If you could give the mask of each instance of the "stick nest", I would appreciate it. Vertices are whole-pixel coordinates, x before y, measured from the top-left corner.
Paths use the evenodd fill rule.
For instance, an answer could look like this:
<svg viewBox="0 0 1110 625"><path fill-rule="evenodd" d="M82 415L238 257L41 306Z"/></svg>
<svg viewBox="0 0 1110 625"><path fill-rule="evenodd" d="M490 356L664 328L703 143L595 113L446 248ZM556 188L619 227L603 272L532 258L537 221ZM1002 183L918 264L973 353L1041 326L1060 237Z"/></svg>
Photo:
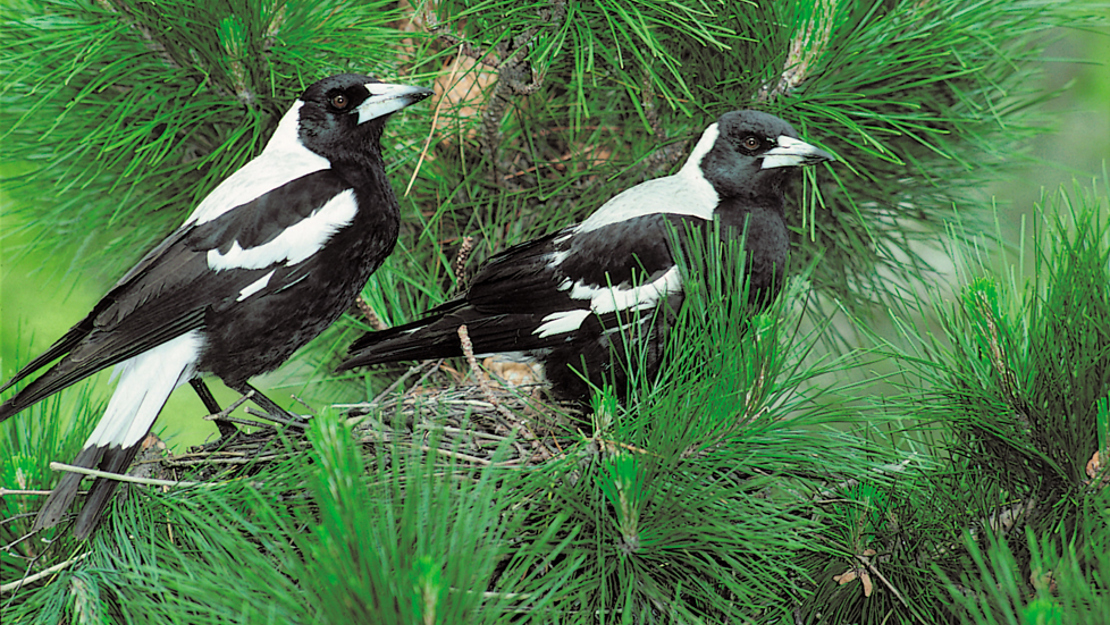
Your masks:
<svg viewBox="0 0 1110 625"><path fill-rule="evenodd" d="M559 440L574 435L572 409L542 399L541 385L535 382L516 386L475 373L460 381L457 373L438 362L414 367L373 401L333 406L347 411L347 421L358 441L374 454L381 445L405 445L442 456L445 461L478 467L484 465L523 466L537 464L563 453ZM253 473L269 463L281 461L308 450L310 443L304 435L306 421L278 423L248 420L223 414L210 417L227 419L237 424L251 427L232 436L189 448L185 454L167 455L162 444L151 445L134 464L129 474L162 479L176 479L185 471L194 480L226 479L231 474ZM396 389L415 374L421 374L417 383L403 393ZM247 413L259 419L269 418L248 408Z"/></svg>

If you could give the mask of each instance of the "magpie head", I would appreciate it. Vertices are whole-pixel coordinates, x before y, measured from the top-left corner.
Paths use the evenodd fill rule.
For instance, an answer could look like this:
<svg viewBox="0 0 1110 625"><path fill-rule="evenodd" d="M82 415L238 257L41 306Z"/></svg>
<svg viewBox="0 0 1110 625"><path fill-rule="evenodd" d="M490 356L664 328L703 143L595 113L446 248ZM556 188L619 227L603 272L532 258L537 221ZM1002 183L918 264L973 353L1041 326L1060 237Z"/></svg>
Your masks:
<svg viewBox="0 0 1110 625"><path fill-rule="evenodd" d="M797 133L789 123L770 114L751 110L727 112L705 131L692 156L696 157L700 151L703 155L700 159L690 158L700 165L701 173L714 188L722 199L743 196L762 196L779 193L793 168L837 159L830 154L799 139Z"/></svg>
<svg viewBox="0 0 1110 625"><path fill-rule="evenodd" d="M348 151L360 152L369 141L376 149L386 119L392 113L426 98L434 92L421 87L384 83L372 77L358 74L339 74L321 80L308 87L298 102L299 110L298 137L303 145L313 151L330 159L344 157Z"/></svg>

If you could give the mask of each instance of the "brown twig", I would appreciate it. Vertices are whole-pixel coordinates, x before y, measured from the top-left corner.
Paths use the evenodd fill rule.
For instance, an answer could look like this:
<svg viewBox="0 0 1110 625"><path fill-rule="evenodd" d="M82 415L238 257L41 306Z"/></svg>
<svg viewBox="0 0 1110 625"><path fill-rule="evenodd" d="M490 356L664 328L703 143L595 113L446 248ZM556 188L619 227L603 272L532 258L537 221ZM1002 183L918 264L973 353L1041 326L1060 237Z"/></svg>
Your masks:
<svg viewBox="0 0 1110 625"><path fill-rule="evenodd" d="M48 577L84 559L89 556L92 552L85 552L75 557L50 567L38 573L24 577L17 581L0 585L0 594L10 593L19 590L22 586L36 582L41 579Z"/></svg>
<svg viewBox="0 0 1110 625"><path fill-rule="evenodd" d="M429 132L422 149L415 168L403 194L403 197L407 197L426 158L433 137L437 128L440 112L447 99L445 94L441 94L438 100L433 113L433 117ZM459 62L462 57L462 54L457 54L453 63L451 72L448 78L447 84L451 85L458 72Z"/></svg>
<svg viewBox="0 0 1110 625"><path fill-rule="evenodd" d="M759 90L756 100L761 103L773 101L776 97L794 90L807 79L825 52L831 37L834 20L842 0L821 0L813 5L813 12L805 22L798 27L790 43L789 52L782 71L776 84L765 84Z"/></svg>

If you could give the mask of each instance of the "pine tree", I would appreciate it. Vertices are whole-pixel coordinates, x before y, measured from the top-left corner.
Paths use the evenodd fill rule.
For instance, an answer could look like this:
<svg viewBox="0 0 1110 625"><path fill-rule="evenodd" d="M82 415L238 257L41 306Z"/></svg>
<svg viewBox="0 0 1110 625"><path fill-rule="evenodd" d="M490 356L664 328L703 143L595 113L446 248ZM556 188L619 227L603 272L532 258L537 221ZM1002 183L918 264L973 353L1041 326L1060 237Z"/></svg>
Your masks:
<svg viewBox="0 0 1110 625"><path fill-rule="evenodd" d="M403 322L445 299L490 254L583 218L619 190L675 170L705 125L727 110L757 107L782 117L841 161L808 174L789 195L794 279L782 298L761 316L709 304L741 286L739 275L709 260L675 332L683 354L628 407L600 400L591 437L529 414L514 422L561 432L555 444L523 426L491 437L477 458L433 405L416 418L399 402L357 417L331 408L316 416L306 438L276 437L248 470L160 493L133 490L89 543L78 545L60 531L49 544L23 537L39 490L52 482L46 463L80 446L99 408L86 391L72 420L62 421L63 403L48 402L0 427L6 514L0 530L4 620L175 622L794 622L798 623L1089 622L1108 611L1104 471L1110 433L1110 265L1105 186L1045 196L1028 281L1010 270L1006 247L986 262L974 247L992 217L983 185L1008 174L1026 140L1047 128L1036 76L1039 48L1054 28L1096 23L1087 3L1022 0L799 2L427 0L423 2L15 0L5 3L1 71L5 236L29 243L4 255L61 256L100 278L113 278L180 221L217 182L258 153L283 110L304 86L329 73L352 70L435 87L435 100L396 115L383 140L405 220L397 250L364 289L365 306L311 345L290 377L313 380L316 400L364 398L399 382L392 371L325 379L356 329ZM897 364L901 387L869 405L841 373ZM955 279L934 271L925 253L940 248L959 262ZM856 322L850 337L829 322L840 311ZM895 336L871 335L873 322L890 318ZM951 282L955 303L931 287L937 279ZM861 335L878 347L852 351Z"/></svg>

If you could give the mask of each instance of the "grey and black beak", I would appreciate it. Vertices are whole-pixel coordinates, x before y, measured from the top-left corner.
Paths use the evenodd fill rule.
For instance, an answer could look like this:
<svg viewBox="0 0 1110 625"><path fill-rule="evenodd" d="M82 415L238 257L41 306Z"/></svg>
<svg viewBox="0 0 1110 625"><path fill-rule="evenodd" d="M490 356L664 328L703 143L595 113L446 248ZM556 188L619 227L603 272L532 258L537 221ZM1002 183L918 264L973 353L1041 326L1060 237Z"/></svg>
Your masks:
<svg viewBox="0 0 1110 625"><path fill-rule="evenodd" d="M777 145L762 155L763 161L761 169L812 165L826 161L836 161L835 157L829 153L805 142L782 134L776 141Z"/></svg>
<svg viewBox="0 0 1110 625"><path fill-rule="evenodd" d="M370 83L365 85L371 96L355 109L359 117L359 124L388 115L403 108L421 101L433 94L432 90L423 87L385 83Z"/></svg>

